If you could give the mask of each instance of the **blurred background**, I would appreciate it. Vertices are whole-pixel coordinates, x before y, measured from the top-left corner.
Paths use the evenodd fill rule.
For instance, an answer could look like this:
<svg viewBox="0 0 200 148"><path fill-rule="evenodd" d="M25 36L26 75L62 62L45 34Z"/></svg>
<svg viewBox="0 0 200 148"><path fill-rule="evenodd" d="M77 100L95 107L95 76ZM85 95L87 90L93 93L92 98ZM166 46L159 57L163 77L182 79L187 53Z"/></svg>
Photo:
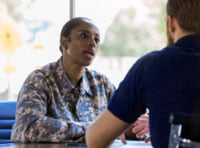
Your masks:
<svg viewBox="0 0 200 148"><path fill-rule="evenodd" d="M72 17L77 16L82 16L90 18L96 23L100 30L101 34L100 52L93 63L89 68L99 71L107 75L110 79L117 87L129 69L139 57L150 51L159 50L164 47L166 42L165 29L165 0L160 1L160 0L105 0L13 0L1 0L0 3L0 100L17 100L17 95L27 75L35 69L39 68L47 63L56 61L61 55L59 49L59 37L62 26Z"/></svg>

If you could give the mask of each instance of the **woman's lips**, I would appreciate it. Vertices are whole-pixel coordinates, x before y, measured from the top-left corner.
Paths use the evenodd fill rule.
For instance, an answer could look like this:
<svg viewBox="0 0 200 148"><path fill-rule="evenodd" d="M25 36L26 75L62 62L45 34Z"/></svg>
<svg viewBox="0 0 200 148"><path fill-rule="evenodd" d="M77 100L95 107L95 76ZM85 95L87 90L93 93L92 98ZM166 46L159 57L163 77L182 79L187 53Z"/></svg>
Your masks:
<svg viewBox="0 0 200 148"><path fill-rule="evenodd" d="M96 54L92 51L84 51L83 54L90 58L93 58L95 55Z"/></svg>

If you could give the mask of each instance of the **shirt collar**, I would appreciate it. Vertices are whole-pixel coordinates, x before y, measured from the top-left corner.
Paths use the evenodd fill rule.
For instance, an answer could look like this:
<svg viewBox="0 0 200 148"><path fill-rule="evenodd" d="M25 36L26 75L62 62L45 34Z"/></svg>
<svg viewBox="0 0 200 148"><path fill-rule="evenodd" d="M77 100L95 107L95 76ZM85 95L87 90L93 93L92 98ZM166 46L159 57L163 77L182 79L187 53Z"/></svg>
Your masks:
<svg viewBox="0 0 200 148"><path fill-rule="evenodd" d="M198 35L190 35L186 36L178 40L174 45L175 46L180 46L195 52L200 52L200 36Z"/></svg>
<svg viewBox="0 0 200 148"><path fill-rule="evenodd" d="M90 86L89 75L88 76L89 71L86 67L83 73L82 84L84 86L82 86L88 94L92 96L93 94Z"/></svg>
<svg viewBox="0 0 200 148"><path fill-rule="evenodd" d="M65 71L64 68L63 64L62 63L62 58L61 58L57 61L56 65L57 63L56 70L56 74L58 78L58 81L61 87L66 90L71 90L75 88L72 84L68 77L68 76ZM82 79L80 83L80 93L83 94L87 93L88 94L91 96L93 95L90 85L89 77L90 73L88 69L86 67L84 70Z"/></svg>

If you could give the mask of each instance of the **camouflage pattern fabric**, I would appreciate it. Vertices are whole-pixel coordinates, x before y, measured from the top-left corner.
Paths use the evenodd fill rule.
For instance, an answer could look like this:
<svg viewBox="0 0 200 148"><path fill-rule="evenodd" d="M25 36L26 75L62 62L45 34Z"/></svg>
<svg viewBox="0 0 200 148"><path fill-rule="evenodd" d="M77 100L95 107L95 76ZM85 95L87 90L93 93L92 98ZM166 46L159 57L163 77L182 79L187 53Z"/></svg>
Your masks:
<svg viewBox="0 0 200 148"><path fill-rule="evenodd" d="M96 117L102 113L107 106L109 99L113 93L115 89L114 85L110 82L106 76L99 73L95 71L89 70L85 68L82 79L79 86L76 87L72 85L66 73L65 72L61 61L62 57L57 62L51 63L45 66L40 69L34 71L28 76L23 85L20 91L18 96L18 100L16 116L16 122L13 127L11 139L14 142L67 142L67 141L84 142L84 138L85 132L88 126Z"/></svg>

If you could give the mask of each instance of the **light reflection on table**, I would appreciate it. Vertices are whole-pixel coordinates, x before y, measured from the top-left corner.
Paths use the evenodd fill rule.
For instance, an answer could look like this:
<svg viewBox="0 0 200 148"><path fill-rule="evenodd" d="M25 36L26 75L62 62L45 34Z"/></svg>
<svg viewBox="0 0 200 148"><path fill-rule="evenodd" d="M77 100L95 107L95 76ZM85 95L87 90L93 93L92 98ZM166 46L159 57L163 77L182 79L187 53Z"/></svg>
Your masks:
<svg viewBox="0 0 200 148"><path fill-rule="evenodd" d="M10 143L6 144L0 144L0 148L86 148L88 147L84 144L76 143L35 143L21 144L13 143ZM112 148L153 148L150 143L146 143L142 141L135 141L129 140L126 145L124 145L118 140L117 140L109 147Z"/></svg>
<svg viewBox="0 0 200 148"><path fill-rule="evenodd" d="M120 140L115 140L115 141L111 146L110 148L153 148L151 145L151 143L146 143L143 141L128 140L127 139L127 144L126 145L122 144Z"/></svg>

